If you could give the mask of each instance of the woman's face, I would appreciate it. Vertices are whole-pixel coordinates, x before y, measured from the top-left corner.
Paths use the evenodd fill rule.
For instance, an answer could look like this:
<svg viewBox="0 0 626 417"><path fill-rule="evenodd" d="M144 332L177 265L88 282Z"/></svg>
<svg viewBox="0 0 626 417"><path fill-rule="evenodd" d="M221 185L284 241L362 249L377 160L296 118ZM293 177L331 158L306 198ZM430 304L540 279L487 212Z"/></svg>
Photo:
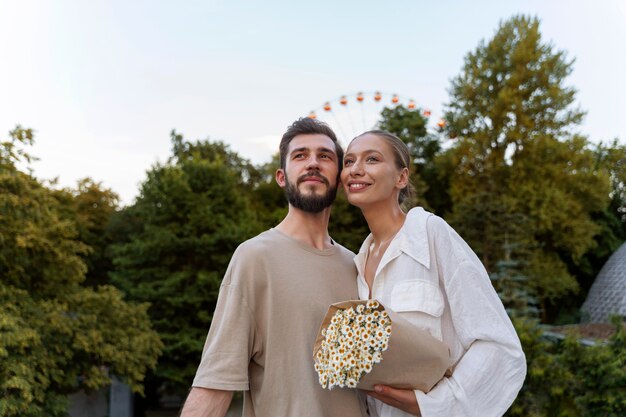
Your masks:
<svg viewBox="0 0 626 417"><path fill-rule="evenodd" d="M354 139L349 145L344 158L344 165L341 175L341 181L349 202L358 207L363 208L374 203L386 202L397 203L400 190L407 184L407 177L408 173L406 169L398 169L395 162L395 156L391 145L384 139L373 134L367 134Z"/></svg>

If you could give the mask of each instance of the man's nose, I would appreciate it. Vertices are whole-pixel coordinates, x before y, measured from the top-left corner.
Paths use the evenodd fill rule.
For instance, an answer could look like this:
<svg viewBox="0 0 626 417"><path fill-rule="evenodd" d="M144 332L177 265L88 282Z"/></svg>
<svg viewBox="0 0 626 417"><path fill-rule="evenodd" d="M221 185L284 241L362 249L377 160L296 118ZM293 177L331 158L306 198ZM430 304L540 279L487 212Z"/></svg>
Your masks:
<svg viewBox="0 0 626 417"><path fill-rule="evenodd" d="M311 156L307 164L307 168L310 169L319 169L319 161L317 157L315 156Z"/></svg>

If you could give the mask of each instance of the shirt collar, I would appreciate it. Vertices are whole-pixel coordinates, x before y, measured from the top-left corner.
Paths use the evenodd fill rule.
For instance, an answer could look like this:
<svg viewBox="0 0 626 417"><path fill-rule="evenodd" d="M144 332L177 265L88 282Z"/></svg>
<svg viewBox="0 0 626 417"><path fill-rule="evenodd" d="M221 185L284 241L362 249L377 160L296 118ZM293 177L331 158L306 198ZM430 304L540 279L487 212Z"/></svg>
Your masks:
<svg viewBox="0 0 626 417"><path fill-rule="evenodd" d="M426 212L422 207L415 207L408 212L404 224L394 239L393 239L381 261L381 264L396 257L402 252L408 255L428 269L430 268L430 258L429 243L427 228L427 219L433 214ZM362 275L362 271L365 261L367 251L373 240L371 233L365 240L354 260L360 275Z"/></svg>

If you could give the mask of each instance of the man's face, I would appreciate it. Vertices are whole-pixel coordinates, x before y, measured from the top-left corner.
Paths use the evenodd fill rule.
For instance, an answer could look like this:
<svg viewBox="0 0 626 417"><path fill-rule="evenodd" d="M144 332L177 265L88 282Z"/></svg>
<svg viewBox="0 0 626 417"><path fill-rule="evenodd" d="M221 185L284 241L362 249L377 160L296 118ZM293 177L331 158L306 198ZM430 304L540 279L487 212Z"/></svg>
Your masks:
<svg viewBox="0 0 626 417"><path fill-rule="evenodd" d="M292 206L306 212L315 213L320 212L331 205L336 197L338 170L337 156L334 143L328 136L320 134L307 134L294 137L289 145L284 171L280 168L277 173L277 181L281 187L285 188L287 199Z"/></svg>

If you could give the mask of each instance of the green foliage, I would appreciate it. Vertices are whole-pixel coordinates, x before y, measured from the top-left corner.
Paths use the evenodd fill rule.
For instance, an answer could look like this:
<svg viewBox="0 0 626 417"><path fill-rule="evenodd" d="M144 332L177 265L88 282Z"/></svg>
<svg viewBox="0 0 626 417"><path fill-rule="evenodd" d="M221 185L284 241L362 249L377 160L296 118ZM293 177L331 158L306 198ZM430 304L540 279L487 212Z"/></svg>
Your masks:
<svg viewBox="0 0 626 417"><path fill-rule="evenodd" d="M524 261L528 257L528 252L534 245L531 235L532 231L529 227L529 219L526 213L514 211L514 200L508 196L500 194L496 195L483 190L476 190L457 199L450 217L450 221L459 234L468 241L473 249L478 255L488 271L494 271L498 262L506 257L519 260L527 267Z"/></svg>
<svg viewBox="0 0 626 417"><path fill-rule="evenodd" d="M394 134L404 141L408 146L412 156L416 160L421 163L432 160L433 156L440 150L438 139L428 134L426 127L428 119L423 116L420 109L411 110L401 105L391 108L387 107L383 109L379 123L379 128Z"/></svg>
<svg viewBox="0 0 626 417"><path fill-rule="evenodd" d="M344 192L340 191L337 195L337 198L334 204L333 203L329 226L329 232L332 238L345 247L357 254L362 244L369 233L369 230L366 222L360 210L356 207L349 204Z"/></svg>
<svg viewBox="0 0 626 417"><path fill-rule="evenodd" d="M608 169L612 185L612 190L611 195L612 199L615 203L614 205L620 215L622 221L626 221L626 145L620 145L615 138L611 143L607 144L602 143L598 145L595 151L598 158L598 163ZM626 230L626 225L623 229Z"/></svg>
<svg viewBox="0 0 626 417"><path fill-rule="evenodd" d="M584 411L580 415L589 416L626 416L626 331L619 317L615 317L613 322L616 327L616 332L609 341L608 345L598 344L587 347L578 342L575 334L565 339L563 348L559 358L567 368L572 370L574 376L573 381L569 384L569 392L577 408Z"/></svg>
<svg viewBox="0 0 626 417"><path fill-rule="evenodd" d="M62 369L54 356L57 352L49 352L45 342L53 342L52 348L57 346L55 340L46 340L46 335L41 335L41 330L47 327L46 319L50 316L57 318L61 315L54 309L55 305L50 303L38 303L30 297L27 292L0 282L0 416L65 416L68 404L66 394L55 389L48 389L54 384L72 382L63 380Z"/></svg>
<svg viewBox="0 0 626 417"><path fill-rule="evenodd" d="M514 317L513 322L519 337L526 357L527 367L527 375L523 386L516 399L505 415L511 417L545 417L559 415L554 413L555 408L558 409L566 390L566 386L571 376L557 361L556 352L556 345L543 338L543 329L537 325L537 321ZM566 403L564 408L569 408Z"/></svg>
<svg viewBox="0 0 626 417"><path fill-rule="evenodd" d="M250 201L253 184L263 182L262 174L224 144L201 141L192 143L184 142L182 136L172 133L173 155L168 163L155 165L148 173L136 203L123 211L124 217L134 220L126 240L113 247L115 269L112 274L113 282L133 300L150 303L149 314L154 325L165 345L164 354L155 372L156 378L164 384L165 389L181 393L186 391L195 373L215 305L220 284L231 256L238 244L262 230Z"/></svg>
<svg viewBox="0 0 626 417"><path fill-rule="evenodd" d="M559 305L560 300L577 292L579 287L575 273L585 254L597 244L596 238L602 229L595 220L610 204L611 174L607 164L599 164L597 156L586 139L571 133L584 116L582 111L572 108L576 90L563 84L572 70L573 60L567 60L565 52L553 50L552 45L542 42L538 19L518 15L502 23L492 39L467 55L462 73L453 80L446 117L448 130L458 135L458 140L448 152L448 164L453 170L449 177L452 206L450 221L477 252L490 272L504 256L504 242L511 242L522 251L514 252L512 258L521 261L532 292L539 297L545 320L553 320L558 311L547 307Z"/></svg>
<svg viewBox="0 0 626 417"><path fill-rule="evenodd" d="M110 222L118 209L119 196L110 189L103 188L102 184L88 178L79 180L76 188L57 191L56 196L58 200L62 202L66 217L75 223L78 234L78 240L89 246L89 252L81 256L87 267L85 284L95 287L98 285L111 284L107 273L112 270L112 262L110 254L107 248L115 241L110 232Z"/></svg>
<svg viewBox="0 0 626 417"><path fill-rule="evenodd" d="M567 266L568 259L576 266L585 253L595 245L594 237L600 232L600 227L594 222L593 213L604 211L609 202L610 184L606 170L598 169L593 152L589 150L587 141L579 136L562 142L549 139L538 139L519 153L514 165L511 192L516 202L516 211L526 213L534 241L541 243L530 253L529 264L531 283L543 300L555 301L564 294L578 289L578 282L570 273Z"/></svg>
<svg viewBox="0 0 626 417"><path fill-rule="evenodd" d="M626 145L620 145L616 139L608 144L600 143L594 151L599 169L605 169L608 173L611 183L611 190L610 194L611 202L607 210L606 215L611 218L605 221L611 224L610 228L613 232L613 236L609 237L608 251L612 252L617 246L620 241L626 240Z"/></svg>
<svg viewBox="0 0 626 417"><path fill-rule="evenodd" d="M468 54L461 74L452 81L451 98L445 118L448 122L447 129L454 132L475 149L473 153L484 158L467 161L478 173L487 168L495 169L506 163L505 154L510 144L515 151L545 135L554 138L566 136L570 129L582 120L583 114L580 110L569 108L576 98L574 88L564 86L564 80L571 73L573 61L566 58L566 52L554 50L550 44L542 42L538 19L524 16L516 16L500 24L494 36L487 44L481 42L475 51Z"/></svg>
<svg viewBox="0 0 626 417"><path fill-rule="evenodd" d="M570 417L621 416L626 415L626 329L620 319L616 318L613 322L617 330L606 343L598 342L591 346L581 343L580 335L573 333L567 336L562 342L558 340L549 341L543 335L543 329L532 320L514 320L527 359L528 371L525 383L518 397L506 415L511 416L551 417L556 416Z"/></svg>
<svg viewBox="0 0 626 417"><path fill-rule="evenodd" d="M271 161L260 166L258 170L261 175L259 181L255 184L251 194L251 205L252 209L256 214L258 220L264 229L272 227L281 222L288 212L287 200L283 189L278 186L275 180L275 174L280 165L278 152L273 156Z"/></svg>
<svg viewBox="0 0 626 417"><path fill-rule="evenodd" d="M15 129L9 132L9 139L0 143L0 165L3 169L8 168L10 169L15 168L16 163L25 162L28 164L33 161L37 160L37 158L32 156L25 150L24 146L31 146L34 142L34 131L31 129L24 129L18 124Z"/></svg>
<svg viewBox="0 0 626 417"><path fill-rule="evenodd" d="M93 390L109 385L112 373L126 381L136 392L141 392L143 378L148 369L154 366L161 346L158 336L151 330L145 306L125 303L121 293L113 287L102 286L96 290L82 286L86 269L82 258L90 249L79 240L75 220L68 216L67 201L59 197L67 194L50 189L16 168L24 154L19 147L32 142L32 136L18 128L12 133L12 143L3 145L0 162L0 416L65 415L68 394L80 389Z"/></svg>
<svg viewBox="0 0 626 417"><path fill-rule="evenodd" d="M536 318L539 314L538 303L536 298L528 284L528 277L523 274L521 262L513 260L508 257L496 263L494 272L490 274L492 282L509 316L519 318Z"/></svg>

